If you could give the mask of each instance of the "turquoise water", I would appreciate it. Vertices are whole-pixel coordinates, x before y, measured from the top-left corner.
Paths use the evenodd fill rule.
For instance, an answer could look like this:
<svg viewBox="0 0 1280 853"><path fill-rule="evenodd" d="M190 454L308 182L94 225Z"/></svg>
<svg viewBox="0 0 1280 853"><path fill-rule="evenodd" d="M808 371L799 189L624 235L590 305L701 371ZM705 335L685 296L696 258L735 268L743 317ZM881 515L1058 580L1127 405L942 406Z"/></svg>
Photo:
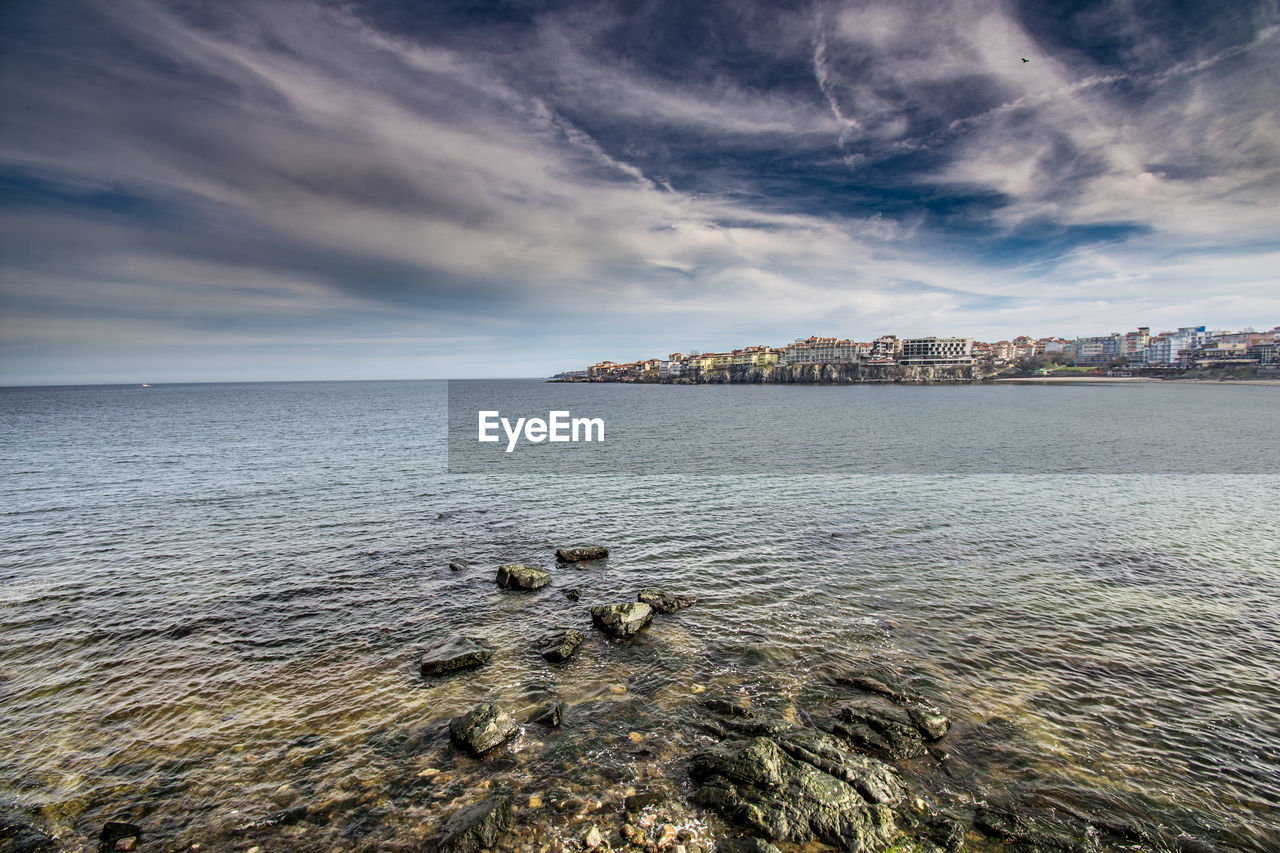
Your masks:
<svg viewBox="0 0 1280 853"><path fill-rule="evenodd" d="M759 704L801 702L828 674L870 663L938 696L952 717L956 774L917 780L933 799L961 806L1012 794L1140 825L1173 849L1196 840L1215 849L1265 851L1280 848L1280 477L1268 466L1280 388L1189 385L1115 388L773 388L717 388L680 406L710 408L739 435L729 459L712 442L706 467L681 474L446 474L444 383L303 383L0 390L3 514L0 518L0 742L0 800L74 849L91 850L104 820L139 822L158 849L410 849L456 806L489 789L517 793L519 837L530 842L571 834L639 787L668 784L678 794L704 690L740 690ZM950 471L767 474L741 460L768 454L777 437L754 429L763 407L816 409L836 424L922 411L939 430L955 428L937 412L981 410L983 422L1044 430L1047 463L1062 456L1052 416L1065 408L1087 412L1100 433L1089 453L1124 435L1127 472L1034 473L1029 456ZM588 605L629 598L646 585L699 596L698 605L658 622L628 647L592 638L568 665L552 669L528 645L546 626L589 626ZM479 700L496 697L527 711L554 694L571 704L564 730L526 729L512 749L482 762L453 754L442 726ZM456 629L486 636L498 649L492 664L467 676L425 683L414 668L419 649ZM496 589L492 567L514 560L550 568L552 585L527 596ZM609 545L607 566L555 568L553 549L582 542ZM1175 441L1258 473L1217 473L1165 458ZM1186 436L1187 412L1217 412L1223 431ZM326 819L289 824L266 818L302 803ZM722 825L693 809L689 826L710 838ZM651 392L705 390L653 388L623 404L655 406ZM532 406L544 385L515 385ZM571 585L584 591L577 604L560 594Z"/></svg>

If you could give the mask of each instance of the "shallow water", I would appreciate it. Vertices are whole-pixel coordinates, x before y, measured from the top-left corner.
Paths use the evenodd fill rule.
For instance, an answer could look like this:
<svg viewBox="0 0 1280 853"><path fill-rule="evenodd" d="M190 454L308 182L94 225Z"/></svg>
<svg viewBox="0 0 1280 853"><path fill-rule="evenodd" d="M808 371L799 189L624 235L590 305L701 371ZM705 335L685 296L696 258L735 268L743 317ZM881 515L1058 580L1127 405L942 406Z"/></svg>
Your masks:
<svg viewBox="0 0 1280 853"><path fill-rule="evenodd" d="M75 849L90 850L106 819L138 822L158 849L411 849L455 807L493 790L514 792L520 830L529 841L617 826L620 797L640 788L680 791L684 756L702 742L700 697L725 690L786 713L804 712L828 675L869 664L940 700L953 719L954 775L917 774L915 785L937 801L962 804L1014 795L1139 824L1174 848L1192 838L1218 849L1280 849L1280 476L1197 474L730 474L512 477L444 474L444 383L303 384L3 390L0 646L0 798ZM445 729L450 717L489 697L526 712L556 696L571 706L560 731L529 724L513 747L480 761L453 753ZM632 644L611 643L589 629L588 605L630 599L645 585L699 596L697 606L659 619ZM415 669L419 649L456 629L488 638L498 649L490 666L451 678L424 682ZM549 666L529 644L557 624L587 629L590 639L567 665ZM502 592L491 582L494 565L518 560L552 569L553 584L537 593ZM553 549L578 542L609 545L608 563L554 568ZM1017 389L1004 389L995 419L1037 418ZM1184 386L1178 406L1224 406L1221 388ZM697 839L709 839L724 826L693 808L680 814ZM297 804L311 807L309 819L268 820ZM1126 399L1113 394L1089 405L1126 412ZM584 593L576 604L561 594L574 585Z"/></svg>

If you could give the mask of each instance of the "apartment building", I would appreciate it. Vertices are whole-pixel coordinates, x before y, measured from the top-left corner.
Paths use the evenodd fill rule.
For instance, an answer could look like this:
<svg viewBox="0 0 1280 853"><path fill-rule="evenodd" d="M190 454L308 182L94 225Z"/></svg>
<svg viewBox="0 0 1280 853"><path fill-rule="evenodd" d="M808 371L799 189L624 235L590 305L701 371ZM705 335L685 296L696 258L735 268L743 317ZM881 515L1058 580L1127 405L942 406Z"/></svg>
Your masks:
<svg viewBox="0 0 1280 853"><path fill-rule="evenodd" d="M898 362L905 365L942 365L973 364L972 354L973 342L972 338L948 338L926 337L924 338L906 338L901 341L901 354Z"/></svg>

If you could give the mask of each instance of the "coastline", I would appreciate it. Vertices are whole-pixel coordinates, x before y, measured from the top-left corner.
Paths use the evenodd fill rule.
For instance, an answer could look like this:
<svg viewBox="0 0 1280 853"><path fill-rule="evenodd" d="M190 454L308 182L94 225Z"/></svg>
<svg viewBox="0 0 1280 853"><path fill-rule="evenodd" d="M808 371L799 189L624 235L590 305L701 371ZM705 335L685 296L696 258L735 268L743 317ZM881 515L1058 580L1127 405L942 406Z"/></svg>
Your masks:
<svg viewBox="0 0 1280 853"><path fill-rule="evenodd" d="M1077 384L1081 385L1173 383L1228 384L1280 387L1280 377L1223 377L1219 378L1187 377L1064 375L1060 376L1002 376L976 366L940 366L926 367L883 365L844 365L810 364L781 367L736 367L693 376L664 377L652 376L607 376L588 378L571 378L555 377L544 380L549 383L584 384L648 384L671 385L759 384L830 385L879 384Z"/></svg>
<svg viewBox="0 0 1280 853"><path fill-rule="evenodd" d="M1100 384L1123 383L1182 383L1269 386L1273 387L1280 386L1280 378L1197 378L1189 377L1163 378L1140 376L1118 377L1094 376L1034 376L1030 377L997 377L990 381L997 383L1041 384Z"/></svg>
<svg viewBox="0 0 1280 853"><path fill-rule="evenodd" d="M1032 376L1028 377L997 377L990 381L997 383L1064 384L1099 384L1122 383L1157 383L1178 380L1168 380L1150 377L1064 376Z"/></svg>

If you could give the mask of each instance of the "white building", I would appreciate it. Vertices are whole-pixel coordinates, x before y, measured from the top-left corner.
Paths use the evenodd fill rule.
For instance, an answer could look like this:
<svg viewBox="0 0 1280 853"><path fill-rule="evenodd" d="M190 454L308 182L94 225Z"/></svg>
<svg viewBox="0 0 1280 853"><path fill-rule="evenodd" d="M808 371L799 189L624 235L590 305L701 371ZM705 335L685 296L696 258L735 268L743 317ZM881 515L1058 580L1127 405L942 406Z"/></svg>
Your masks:
<svg viewBox="0 0 1280 853"><path fill-rule="evenodd" d="M1208 341L1208 336L1203 325L1196 327L1182 327L1175 333L1164 333L1152 339L1147 348L1146 363L1154 365L1175 365L1183 363L1198 348Z"/></svg>

